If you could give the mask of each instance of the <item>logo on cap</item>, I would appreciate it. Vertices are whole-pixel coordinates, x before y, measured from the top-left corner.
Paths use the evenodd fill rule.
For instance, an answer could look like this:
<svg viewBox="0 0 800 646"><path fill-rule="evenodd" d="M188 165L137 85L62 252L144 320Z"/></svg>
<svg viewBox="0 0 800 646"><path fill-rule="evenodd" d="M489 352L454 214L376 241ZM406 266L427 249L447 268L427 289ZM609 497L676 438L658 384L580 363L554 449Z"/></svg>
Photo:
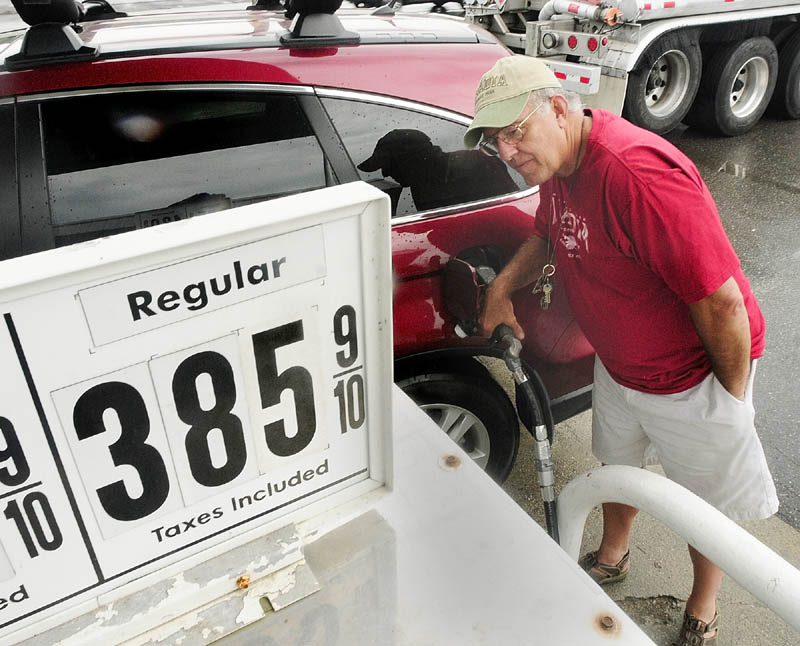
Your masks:
<svg viewBox="0 0 800 646"><path fill-rule="evenodd" d="M486 101L487 97L494 93L495 89L508 86L508 83L505 74L500 74L482 78L476 91L476 99L475 103L476 107L480 104Z"/></svg>

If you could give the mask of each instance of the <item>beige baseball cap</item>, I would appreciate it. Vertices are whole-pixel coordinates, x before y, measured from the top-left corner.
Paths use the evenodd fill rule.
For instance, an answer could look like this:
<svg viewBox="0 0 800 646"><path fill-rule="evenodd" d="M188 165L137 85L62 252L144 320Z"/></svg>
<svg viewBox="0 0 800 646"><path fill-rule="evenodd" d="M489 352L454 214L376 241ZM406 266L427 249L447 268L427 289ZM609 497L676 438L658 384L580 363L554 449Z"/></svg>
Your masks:
<svg viewBox="0 0 800 646"><path fill-rule="evenodd" d="M532 91L547 88L561 88L560 83L547 65L538 59L522 55L512 55L498 60L492 68L483 75L475 93L475 117L463 137L466 148L474 148L480 140L483 127L502 128L514 122L522 112Z"/></svg>

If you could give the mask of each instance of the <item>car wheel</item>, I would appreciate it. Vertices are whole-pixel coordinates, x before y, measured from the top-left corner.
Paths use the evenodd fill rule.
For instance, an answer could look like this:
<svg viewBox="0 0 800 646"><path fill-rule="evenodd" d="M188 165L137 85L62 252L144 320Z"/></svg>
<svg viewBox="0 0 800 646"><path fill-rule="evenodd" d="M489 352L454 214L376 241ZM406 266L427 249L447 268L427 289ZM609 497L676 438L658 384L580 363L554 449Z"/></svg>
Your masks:
<svg viewBox="0 0 800 646"><path fill-rule="evenodd" d="M429 415L434 422L498 483L502 483L512 470L519 443L519 424L516 413L506 394L493 380L447 373L418 375L398 382L403 391Z"/></svg>
<svg viewBox="0 0 800 646"><path fill-rule="evenodd" d="M800 29L796 29L792 35L782 44L778 58L778 74L775 89L770 106L770 113L785 118L796 119L800 118Z"/></svg>
<svg viewBox="0 0 800 646"><path fill-rule="evenodd" d="M717 134L736 136L749 131L761 118L772 96L776 82L778 67L778 55L773 43L768 37L755 37L723 47L714 53L703 73L703 79L694 104L687 118L691 125Z"/></svg>
<svg viewBox="0 0 800 646"><path fill-rule="evenodd" d="M680 123L692 104L699 86L702 66L702 56L698 45L683 34L667 33L651 44L638 62L636 68L629 74L623 116L635 124L662 135L673 129Z"/></svg>

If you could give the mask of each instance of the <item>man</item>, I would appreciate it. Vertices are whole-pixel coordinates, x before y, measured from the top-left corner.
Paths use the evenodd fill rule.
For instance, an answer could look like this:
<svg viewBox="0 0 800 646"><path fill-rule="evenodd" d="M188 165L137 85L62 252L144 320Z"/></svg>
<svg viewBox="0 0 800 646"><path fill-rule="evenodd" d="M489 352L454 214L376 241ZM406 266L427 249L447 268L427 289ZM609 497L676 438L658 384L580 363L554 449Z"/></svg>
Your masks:
<svg viewBox="0 0 800 646"><path fill-rule="evenodd" d="M764 349L764 320L724 229L712 198L693 163L668 142L604 110L583 110L576 96L563 90L546 65L528 56L502 58L482 79L476 92L475 117L465 136L465 144L497 155L520 173L529 185L541 185L535 230L489 288L480 324L486 336L500 323L508 323L521 338L524 334L514 315L511 294L531 283L548 298L566 298L596 354L593 413L593 453L602 463L641 466L656 456L667 476L708 501L734 520L766 518L777 510L777 496L753 422L752 387L756 361ZM723 573L690 546L694 580L677 645L716 644L719 626L716 599ZM582 567L601 585L621 580L629 571L629 535L637 510L621 504L605 504L603 537L599 549L581 558Z"/></svg>

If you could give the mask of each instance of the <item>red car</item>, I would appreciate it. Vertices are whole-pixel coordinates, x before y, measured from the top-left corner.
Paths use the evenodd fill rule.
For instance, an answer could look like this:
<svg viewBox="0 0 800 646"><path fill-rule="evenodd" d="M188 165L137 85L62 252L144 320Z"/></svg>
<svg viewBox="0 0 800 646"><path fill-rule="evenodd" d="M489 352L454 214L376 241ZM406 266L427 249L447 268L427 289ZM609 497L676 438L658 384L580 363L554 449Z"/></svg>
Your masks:
<svg viewBox="0 0 800 646"><path fill-rule="evenodd" d="M510 399L477 357L497 355L483 340L455 334L456 320L443 295L443 270L454 257L466 258L487 279L531 232L539 193L499 161L462 148L462 136L473 110L473 92L481 75L509 51L491 35L452 17L403 15L386 8L315 14L310 1L294 0L288 12L301 11L293 24L282 11L243 6L215 11L125 16L101 0L55 0L45 5L28 0L12 0L31 28L0 50L0 260L333 184L364 180L385 190L392 198L393 217L395 380L482 466L500 482L510 472L518 446L519 424ZM527 332L523 356L551 425L587 407L591 400L592 351L560 299L545 314L535 299L522 297L517 308Z"/></svg>

